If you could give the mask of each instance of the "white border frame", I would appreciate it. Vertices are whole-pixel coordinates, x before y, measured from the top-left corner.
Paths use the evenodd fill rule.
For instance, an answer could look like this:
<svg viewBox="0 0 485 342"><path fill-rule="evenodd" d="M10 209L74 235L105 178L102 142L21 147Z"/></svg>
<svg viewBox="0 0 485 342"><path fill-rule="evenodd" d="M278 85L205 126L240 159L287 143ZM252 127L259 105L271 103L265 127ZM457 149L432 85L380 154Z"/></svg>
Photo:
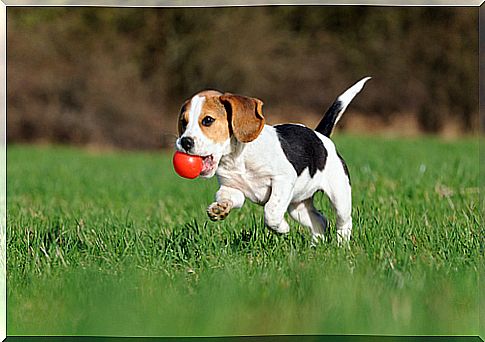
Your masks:
<svg viewBox="0 0 485 342"><path fill-rule="evenodd" d="M7 106L6 102L7 76L6 60L7 44L6 40L7 20L7 6L86 6L109 7L208 7L241 6L288 5L356 5L397 6L465 6L478 7L482 5L485 0L346 0L209 0L148 0L136 1L108 0L66 0L0 0L0 130L1 134L0 147L0 341L6 340L7 334L6 317L7 313L6 278L6 209L7 202L6 189L6 148L7 144L6 139ZM482 304L483 299L479 302L478 335L485 339L485 319ZM478 290L485 288L480 275L484 276L485 272L481 274L479 269ZM485 10L479 9L479 24L482 20L482 14ZM483 142L484 127L482 127L479 139ZM480 110L480 122L485 121ZM478 45L482 48L482 34ZM481 60L479 56L480 71L482 75ZM480 190L483 189L484 183L480 183ZM479 159L484 155L482 149ZM480 160L480 164L484 161Z"/></svg>
<svg viewBox="0 0 485 342"><path fill-rule="evenodd" d="M0 27L0 115L0 130L1 134L0 151L0 341L6 339L6 5L0 0L0 23L2 23Z"/></svg>

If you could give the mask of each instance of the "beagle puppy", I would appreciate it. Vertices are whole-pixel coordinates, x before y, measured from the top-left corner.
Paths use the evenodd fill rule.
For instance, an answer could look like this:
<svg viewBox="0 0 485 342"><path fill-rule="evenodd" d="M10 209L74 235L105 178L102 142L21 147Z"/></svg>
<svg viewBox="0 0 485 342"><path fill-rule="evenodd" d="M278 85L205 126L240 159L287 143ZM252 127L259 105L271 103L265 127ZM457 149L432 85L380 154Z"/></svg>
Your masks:
<svg viewBox="0 0 485 342"><path fill-rule="evenodd" d="M329 138L334 127L351 101L361 90L370 77L366 77L355 84L336 99L315 130L311 129L299 124L266 125L262 109L263 103L260 99L210 90L199 92L184 103L180 111L178 126L179 137L176 141L176 149L186 153L201 156L203 160L202 177L210 178L216 175L220 185L213 203L208 206L207 213L210 219L214 221L225 219L232 209L242 207L246 197L253 202L264 206L264 221L267 227L279 233L287 233L290 228L285 219L286 211L294 219L311 230L314 242L325 237L328 225L327 219L314 207L313 196L318 191L323 191L329 198L336 212L337 239L339 243L350 240L352 227L351 183L347 166Z"/></svg>

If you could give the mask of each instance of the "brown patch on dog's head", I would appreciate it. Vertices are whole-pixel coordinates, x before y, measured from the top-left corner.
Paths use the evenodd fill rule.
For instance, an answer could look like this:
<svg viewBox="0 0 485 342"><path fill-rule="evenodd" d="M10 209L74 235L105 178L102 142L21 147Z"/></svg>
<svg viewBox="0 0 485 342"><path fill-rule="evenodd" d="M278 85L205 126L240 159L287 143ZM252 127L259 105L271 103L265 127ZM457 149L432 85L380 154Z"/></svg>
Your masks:
<svg viewBox="0 0 485 342"><path fill-rule="evenodd" d="M216 90L205 90L200 92L196 95L207 97L205 98L214 97L218 97L222 95L222 93Z"/></svg>
<svg viewBox="0 0 485 342"><path fill-rule="evenodd" d="M206 97L206 103L204 103L204 107L202 112L200 116L204 114L206 104L208 99L214 98L218 98L222 93L218 91L214 90L206 90L200 92L196 94L192 97L184 102L184 103L181 107L179 114L178 123L178 132L180 137L183 134L188 124L190 119L189 114L191 107L191 102L193 97L198 96L202 97ZM208 108L210 110L214 108L210 104ZM201 128L205 128L202 125ZM211 102L213 101L208 101Z"/></svg>
<svg viewBox="0 0 485 342"><path fill-rule="evenodd" d="M264 126L265 120L262 111L263 102L259 99L237 95L227 93L219 97L226 110L228 121L230 124L230 128L238 141L245 143L255 140L258 137Z"/></svg>
<svg viewBox="0 0 485 342"><path fill-rule="evenodd" d="M204 103L200 114L198 120L199 125L204 135L208 138L216 143L222 143L230 138L230 131L226 111L219 98L220 93L213 91L207 91L205 95L206 99Z"/></svg>

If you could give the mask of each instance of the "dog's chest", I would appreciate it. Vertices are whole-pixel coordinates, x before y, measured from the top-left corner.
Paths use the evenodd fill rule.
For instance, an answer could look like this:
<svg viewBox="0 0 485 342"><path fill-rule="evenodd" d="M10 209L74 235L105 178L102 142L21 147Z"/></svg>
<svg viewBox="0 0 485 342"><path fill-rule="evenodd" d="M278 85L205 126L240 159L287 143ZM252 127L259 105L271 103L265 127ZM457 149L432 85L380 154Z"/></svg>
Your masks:
<svg viewBox="0 0 485 342"><path fill-rule="evenodd" d="M255 203L261 204L265 204L268 200L271 193L271 182L270 173L261 165L242 160L227 159L221 161L217 173L220 184L226 186L240 190L248 199Z"/></svg>

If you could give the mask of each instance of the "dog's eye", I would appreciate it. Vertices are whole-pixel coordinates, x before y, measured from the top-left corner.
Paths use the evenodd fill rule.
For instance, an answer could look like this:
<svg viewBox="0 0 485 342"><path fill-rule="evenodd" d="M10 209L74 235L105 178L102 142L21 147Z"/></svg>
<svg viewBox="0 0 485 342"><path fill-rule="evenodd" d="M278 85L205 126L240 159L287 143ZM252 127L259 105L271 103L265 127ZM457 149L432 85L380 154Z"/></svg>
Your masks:
<svg viewBox="0 0 485 342"><path fill-rule="evenodd" d="M215 120L215 119L209 116L205 116L207 117L204 117L202 121L202 125L206 126L207 127L211 125Z"/></svg>

